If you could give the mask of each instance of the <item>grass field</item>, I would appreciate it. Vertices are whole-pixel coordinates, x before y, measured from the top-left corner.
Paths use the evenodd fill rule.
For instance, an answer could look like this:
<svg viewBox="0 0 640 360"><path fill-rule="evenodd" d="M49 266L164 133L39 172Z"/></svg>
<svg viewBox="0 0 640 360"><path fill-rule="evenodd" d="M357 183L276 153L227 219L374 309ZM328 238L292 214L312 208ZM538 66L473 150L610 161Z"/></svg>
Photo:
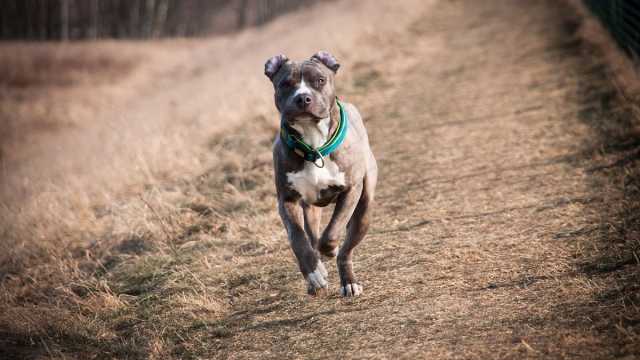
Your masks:
<svg viewBox="0 0 640 360"><path fill-rule="evenodd" d="M1 173L0 232L6 249L0 255L0 358L479 358L634 358L640 355L640 119L638 78L598 27L572 7L556 1L415 1L373 7L342 0L284 16L264 27L213 39L65 44L0 44L0 151ZM364 295L353 300L339 297L336 266L330 265L330 291L326 296L308 297L276 211L270 148L279 125L269 82L262 74L263 60L282 51L293 58L307 57L319 49L331 50L343 62L338 77L338 96L356 104L364 115L381 172L372 230L356 251L355 270L363 281Z"/></svg>

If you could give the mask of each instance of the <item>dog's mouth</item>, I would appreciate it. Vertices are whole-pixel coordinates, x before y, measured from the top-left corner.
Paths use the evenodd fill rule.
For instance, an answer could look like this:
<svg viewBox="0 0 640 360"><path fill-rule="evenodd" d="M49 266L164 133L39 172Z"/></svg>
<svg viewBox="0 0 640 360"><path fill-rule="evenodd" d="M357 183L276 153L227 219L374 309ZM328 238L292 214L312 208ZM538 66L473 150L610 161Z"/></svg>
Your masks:
<svg viewBox="0 0 640 360"><path fill-rule="evenodd" d="M303 112L301 113L292 114L290 115L285 117L285 120L291 124L299 122L317 122L327 117L328 115L324 116L315 114L310 112Z"/></svg>

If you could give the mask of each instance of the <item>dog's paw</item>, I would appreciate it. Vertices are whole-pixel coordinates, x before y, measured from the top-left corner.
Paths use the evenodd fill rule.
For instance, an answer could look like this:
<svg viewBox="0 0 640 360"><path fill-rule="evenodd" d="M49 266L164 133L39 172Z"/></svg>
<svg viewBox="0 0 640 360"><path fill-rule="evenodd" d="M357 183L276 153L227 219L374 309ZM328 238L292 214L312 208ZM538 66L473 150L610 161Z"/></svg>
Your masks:
<svg viewBox="0 0 640 360"><path fill-rule="evenodd" d="M311 295L315 295L322 289L326 289L328 286L328 280L327 282L328 273L326 269L321 261L319 261L317 266L315 270L307 275L308 289L308 293Z"/></svg>
<svg viewBox="0 0 640 360"><path fill-rule="evenodd" d="M350 283L340 288L341 295L344 297L353 297L361 295L363 293L363 289L361 285L354 283Z"/></svg>

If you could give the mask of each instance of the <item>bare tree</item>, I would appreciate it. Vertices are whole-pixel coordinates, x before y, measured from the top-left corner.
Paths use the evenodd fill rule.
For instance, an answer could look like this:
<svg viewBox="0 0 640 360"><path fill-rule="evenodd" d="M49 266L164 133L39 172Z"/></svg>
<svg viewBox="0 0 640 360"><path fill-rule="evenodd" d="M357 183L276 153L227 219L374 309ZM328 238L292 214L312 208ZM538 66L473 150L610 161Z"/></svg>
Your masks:
<svg viewBox="0 0 640 360"><path fill-rule="evenodd" d="M99 34L99 15L100 9L98 0L90 0L90 4L91 10L90 8L91 18L91 24L89 28L88 35L91 39L97 39Z"/></svg>
<svg viewBox="0 0 640 360"><path fill-rule="evenodd" d="M236 9L237 9L237 28L240 29L244 28L247 24L247 20L248 0L240 0L238 5Z"/></svg>
<svg viewBox="0 0 640 360"><path fill-rule="evenodd" d="M38 15L38 28L39 36L40 40L45 40L48 34L47 27L48 20L47 18L48 16L46 0L39 0L37 5Z"/></svg>
<svg viewBox="0 0 640 360"><path fill-rule="evenodd" d="M141 37L140 26L140 0L131 0L131 9L129 25L130 25L129 36L134 37Z"/></svg>
<svg viewBox="0 0 640 360"><path fill-rule="evenodd" d="M70 0L61 0L60 14L61 24L61 38L64 42L65 41L69 39L69 4Z"/></svg>
<svg viewBox="0 0 640 360"><path fill-rule="evenodd" d="M163 31L167 17L169 5L169 0L159 0L156 11L156 14L154 22L154 26L153 37L160 37L163 33Z"/></svg>

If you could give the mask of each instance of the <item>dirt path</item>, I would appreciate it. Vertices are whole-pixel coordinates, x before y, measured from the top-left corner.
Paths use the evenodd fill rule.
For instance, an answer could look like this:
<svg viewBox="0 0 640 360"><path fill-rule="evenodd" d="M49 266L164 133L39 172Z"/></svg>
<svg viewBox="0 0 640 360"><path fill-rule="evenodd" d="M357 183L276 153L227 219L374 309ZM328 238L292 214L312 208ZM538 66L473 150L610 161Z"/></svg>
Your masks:
<svg viewBox="0 0 640 360"><path fill-rule="evenodd" d="M220 352L234 359L260 356L314 358L352 357L357 358L520 358L524 355L545 358L603 358L638 352L638 264L624 246L638 246L637 220L621 234L605 226L625 222L620 187L588 169L617 159L621 153L596 150L608 140L597 137L598 116L608 116L611 122L622 114L609 108L613 89L597 54L588 52L575 34L578 24L570 9L552 2L460 1L441 3L426 10L424 16L395 41L382 62L362 64L346 99L362 106L381 170L373 230L359 249L355 267L365 287L365 296L356 300L341 300L335 294L323 300L294 295L303 291L291 259L274 255L236 272L238 282L232 282L233 305L223 323L230 336L219 340ZM615 238L621 244L618 253L605 255ZM333 290L338 275L332 270Z"/></svg>
<svg viewBox="0 0 640 360"><path fill-rule="evenodd" d="M638 128L632 110L617 94L601 52L578 37L580 23L573 10L557 1L459 1L421 2L417 21L385 35L371 31L357 42L370 50L364 55L346 50L338 95L357 105L365 116L380 170L375 219L369 235L356 251L355 268L366 294L356 299L340 299L335 265L329 262L331 290L327 297L307 297L275 208L270 147L278 126L259 109L258 114L212 139L202 154L209 167L196 178L155 186L138 197L97 211L93 232L83 235L92 245L65 250L42 261L35 250L11 264L1 288L0 353L26 356L136 358L503 358L633 358L640 355L639 199Z"/></svg>

